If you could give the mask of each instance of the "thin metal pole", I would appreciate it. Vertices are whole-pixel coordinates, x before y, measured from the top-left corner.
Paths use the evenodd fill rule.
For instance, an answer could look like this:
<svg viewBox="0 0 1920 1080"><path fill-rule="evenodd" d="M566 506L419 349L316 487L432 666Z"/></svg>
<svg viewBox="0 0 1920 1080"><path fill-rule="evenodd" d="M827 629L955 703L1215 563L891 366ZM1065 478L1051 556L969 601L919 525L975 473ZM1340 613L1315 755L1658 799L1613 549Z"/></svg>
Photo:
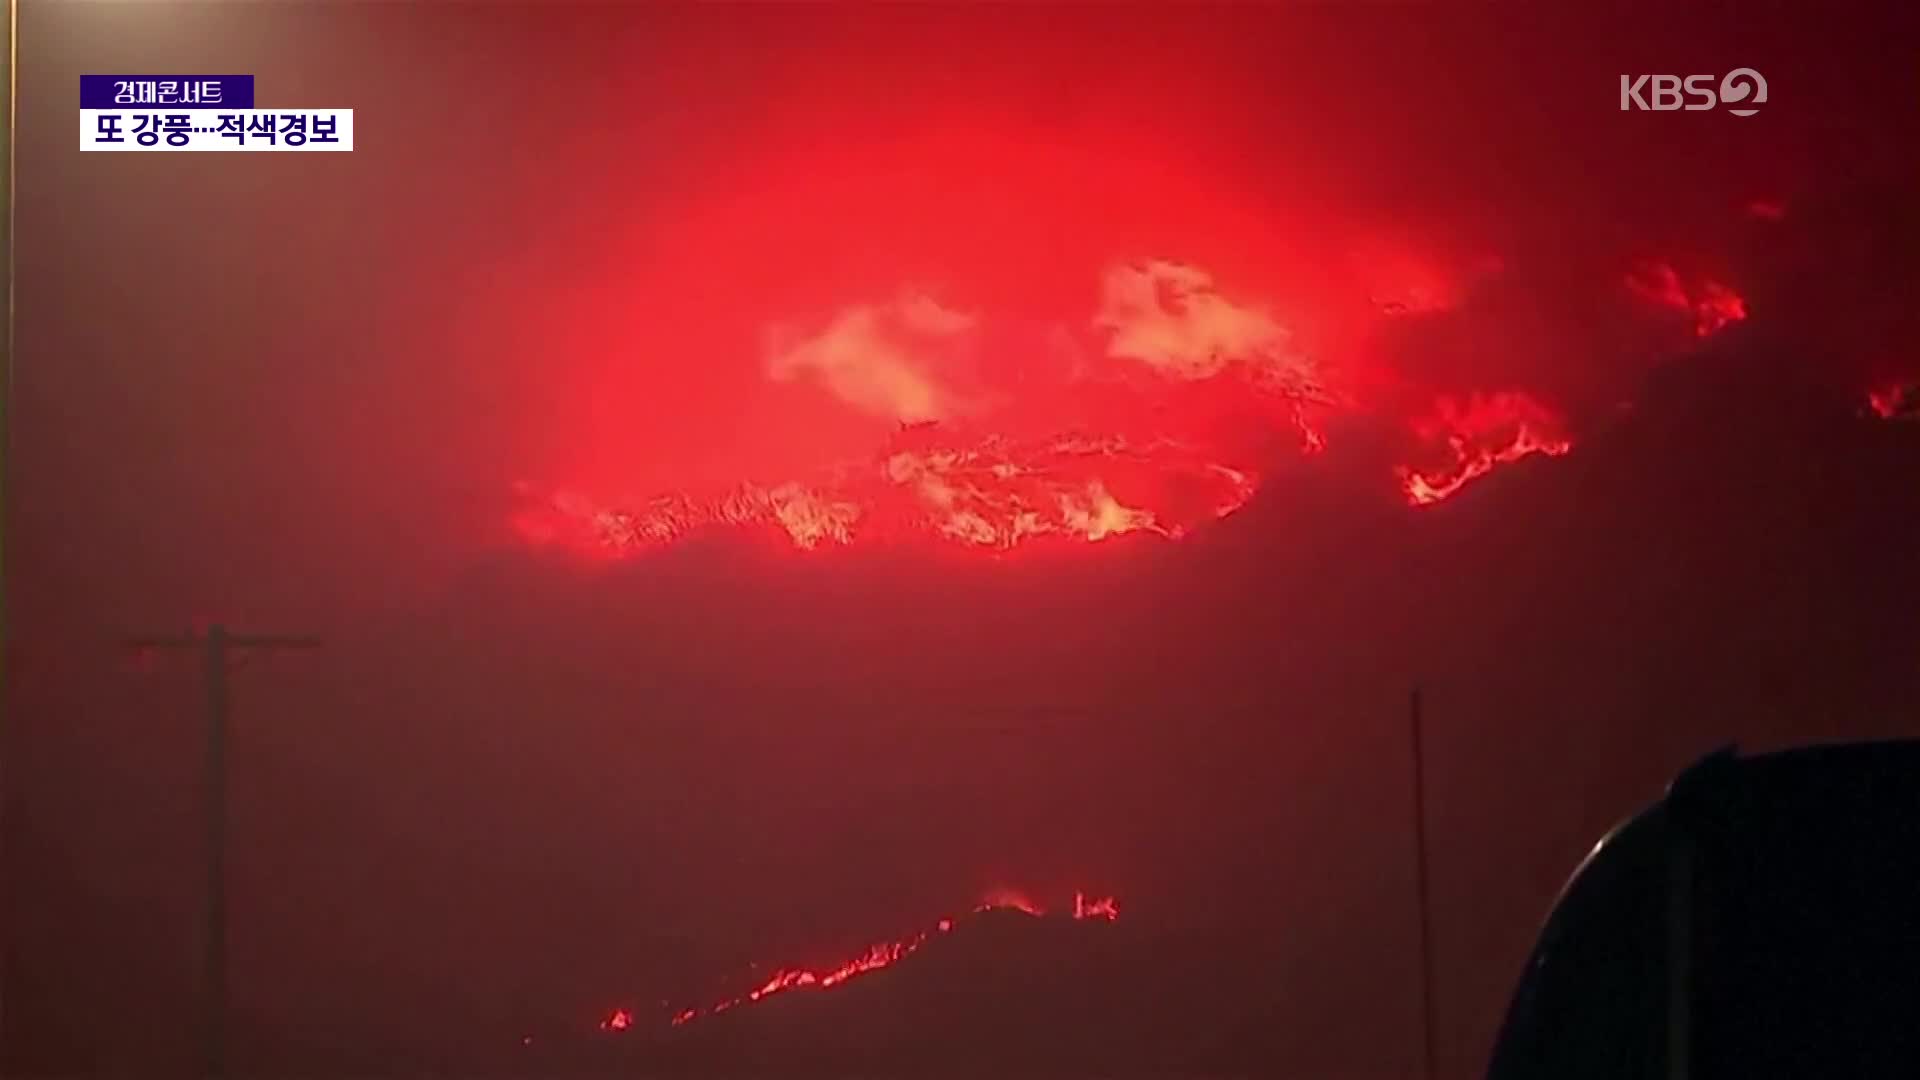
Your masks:
<svg viewBox="0 0 1920 1080"><path fill-rule="evenodd" d="M1425 804L1425 770L1421 691L1416 687L1410 696L1410 727L1413 780L1413 810L1416 856L1416 877L1419 938L1425 1080L1437 1080L1438 1075L1428 849Z"/></svg>
<svg viewBox="0 0 1920 1080"><path fill-rule="evenodd" d="M0 248L6 248L6 325L0 331L0 391L0 536L6 535L6 470L14 455L10 410L13 406L13 268L17 264L13 258L13 154L19 122L19 1L9 0L6 6L6 136L0 154L6 154L6 167L0 170L0 202L7 202L0 220ZM13 801L12 778L24 773L19 764L19 749L26 742L15 733L18 711L11 711L0 723L0 776L0 855L11 855L13 816L5 812L9 801ZM6 600L0 597L0 686L6 685ZM8 962L13 960L11 933L7 942L0 942L0 970L8 970ZM6 1030L6 1003L0 1000L0 1030ZM13 765L12 773L6 772L6 762ZM0 580L6 580L4 569L0 569Z"/></svg>
<svg viewBox="0 0 1920 1080"><path fill-rule="evenodd" d="M0 151L6 157L0 171L0 200L5 203L0 221L0 247L4 247L4 327L0 327L0 534L5 533L5 470L11 461L10 416L14 359L15 273L15 216L18 73L18 19L17 0L6 0L6 132ZM21 740L15 739L12 727L0 721L0 744L9 744L0 759L17 763ZM0 811L0 849L5 849L11 840L11 817ZM0 809L12 795L4 765L0 765ZM0 944L0 970L5 970L12 956L10 942ZM4 599L0 597L0 643L7 637ZM0 648L0 686L5 683L4 648ZM4 1001L0 1001L0 1030L6 1029ZM17 725L17 712L8 717ZM22 772L16 763L12 775Z"/></svg>

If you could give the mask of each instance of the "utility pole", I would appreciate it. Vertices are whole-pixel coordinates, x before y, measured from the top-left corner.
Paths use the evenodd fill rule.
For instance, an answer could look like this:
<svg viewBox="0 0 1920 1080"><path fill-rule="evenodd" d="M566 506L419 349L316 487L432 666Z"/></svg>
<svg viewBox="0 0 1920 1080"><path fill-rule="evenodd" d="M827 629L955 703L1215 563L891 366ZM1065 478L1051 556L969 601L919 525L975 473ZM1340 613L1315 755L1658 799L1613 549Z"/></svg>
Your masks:
<svg viewBox="0 0 1920 1080"><path fill-rule="evenodd" d="M130 638L126 644L137 649L200 649L206 695L206 744L205 755L207 875L205 904L203 1049L207 1080L222 1080L226 1069L225 1031L227 982L226 842L227 824L226 740L229 709L228 679L231 654L237 650L316 649L320 643L316 637L236 634L215 623L202 634Z"/></svg>
<svg viewBox="0 0 1920 1080"><path fill-rule="evenodd" d="M1421 690L1417 686L1410 694L1410 730L1412 757L1413 807L1416 859L1416 872L1425 1075L1426 1080L1437 1080L1438 1072L1435 1014L1428 848L1425 808L1425 771Z"/></svg>
<svg viewBox="0 0 1920 1080"><path fill-rule="evenodd" d="M4 284L4 326L0 328L0 508L4 508L5 473L12 457L9 425L14 357L15 272L14 229L15 150L18 108L17 45L18 21L17 0L6 0L4 47L6 96L5 135L0 141L0 203L0 249L4 249ZM0 766L0 801L12 798L6 769ZM10 839L10 820L0 813L0 851ZM11 941L0 944L0 970L11 960ZM0 642L6 639L4 599L0 599ZM0 743L10 740L13 732L7 724L0 721ZM0 1030L6 1030L4 1003L0 1001ZM0 509L0 532L4 532L4 509ZM0 647L0 666L4 666L4 649ZM0 670L0 685L4 685L5 672Z"/></svg>

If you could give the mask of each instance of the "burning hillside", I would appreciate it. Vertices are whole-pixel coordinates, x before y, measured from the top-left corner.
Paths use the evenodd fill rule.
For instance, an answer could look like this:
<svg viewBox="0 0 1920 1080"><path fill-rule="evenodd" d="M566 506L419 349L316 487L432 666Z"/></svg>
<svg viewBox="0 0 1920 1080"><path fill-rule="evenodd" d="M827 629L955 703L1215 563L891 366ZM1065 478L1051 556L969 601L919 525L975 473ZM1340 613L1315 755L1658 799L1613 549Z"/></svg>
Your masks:
<svg viewBox="0 0 1920 1080"><path fill-rule="evenodd" d="M931 939L961 930L976 917L1009 913L1035 919L1049 918L1049 912L1022 893L1010 890L997 890L963 915L942 917L927 928L899 938L874 943L846 960L823 968L781 967L748 990L721 998L706 1006L691 1006L674 1009L664 1020L669 1027L678 1027L793 991L823 991L842 986L860 977L890 967L920 951ZM1119 905L1114 897L1096 897L1076 891L1071 908L1062 914L1076 921L1112 922L1119 917ZM613 1007L598 1024L600 1030L612 1033L630 1031L636 1024L634 1012L626 1006Z"/></svg>
<svg viewBox="0 0 1920 1080"><path fill-rule="evenodd" d="M1773 4L1627 18L1605 5L1194 5L192 4L20 4L15 382L8 390L6 728L7 922L0 1074L205 1074L200 949L208 765L227 766L228 1074L636 1076L950 1076L1415 1076L1422 1042L1409 889L1405 690L1429 692L1442 1074L1467 1072L1501 1016L1529 927L1592 832L1711 746L1912 734L1920 644L1920 357L1920 129L1912 25ZM352 107L367 128L355 153L274 158L76 157L71 100L77 71L191 69L192 59L245 58L264 102ZM1757 115L1618 108L1621 73L1753 66L1773 87ZM123 672L111 637L162 633L208 611L236 633L321 638L318 653L246 650L232 679L177 650ZM229 692L229 752L210 761L188 714ZM1002 880L1049 891L979 898Z"/></svg>
<svg viewBox="0 0 1920 1080"><path fill-rule="evenodd" d="M1564 435L1561 418L1522 392L1506 392L1488 395L1475 395L1464 402L1445 397L1436 403L1434 415L1416 420L1413 428L1425 443L1445 449L1435 455L1442 460L1429 468L1400 467L1399 474L1407 500L1416 506L1440 502L1498 466L1535 454L1558 456L1571 450L1573 442Z"/></svg>
<svg viewBox="0 0 1920 1080"><path fill-rule="evenodd" d="M1241 507L1255 490L1256 478L1248 471L1209 459L1195 448L1167 438L1135 444L1122 437L1063 436L1026 444L991 435L967 443L908 429L871 463L834 470L818 482L742 487L706 499L677 494L601 505L582 495L563 493L521 515L515 525L527 540L617 556L644 552L717 527L759 527L780 534L797 549L924 536L970 547L1003 550L1046 539L1096 541L1136 532L1174 538Z"/></svg>
<svg viewBox="0 0 1920 1080"><path fill-rule="evenodd" d="M1417 333L1422 320L1445 320L1468 287L1503 273L1502 261L1480 257L1461 269L1454 284L1422 263L1414 284L1368 292L1362 319L1373 328L1322 355L1310 349L1266 301L1228 294L1203 268L1156 258L1116 264L1103 273L1094 312L1021 333L990 329L991 319L909 290L891 303L855 305L811 332L780 326L770 331L765 374L775 382L808 384L853 412L896 428L868 460L825 464L806 476L700 493L686 490L618 497L523 486L513 528L524 543L606 558L634 556L717 530L760 531L798 550L922 539L996 553L1037 544L1094 543L1132 534L1177 540L1244 507L1287 454L1307 462L1329 448L1329 427L1401 429L1408 458L1392 470L1407 504L1438 503L1499 466L1531 455L1565 455L1576 442L1559 411L1536 393L1522 388L1421 393L1421 373L1383 366L1364 343L1389 323L1400 333ZM1649 263L1626 275L1629 293L1654 311L1686 313L1685 334L1703 339L1747 317L1745 300L1719 280L1685 279L1666 263ZM997 348L1025 361L986 355Z"/></svg>
<svg viewBox="0 0 1920 1080"><path fill-rule="evenodd" d="M1664 262L1650 262L1639 267L1626 277L1626 285L1631 292L1651 304L1674 311L1691 320L1691 330L1696 337L1705 338L1733 323L1747 318L1746 301L1731 288L1706 276L1687 283L1671 265Z"/></svg>

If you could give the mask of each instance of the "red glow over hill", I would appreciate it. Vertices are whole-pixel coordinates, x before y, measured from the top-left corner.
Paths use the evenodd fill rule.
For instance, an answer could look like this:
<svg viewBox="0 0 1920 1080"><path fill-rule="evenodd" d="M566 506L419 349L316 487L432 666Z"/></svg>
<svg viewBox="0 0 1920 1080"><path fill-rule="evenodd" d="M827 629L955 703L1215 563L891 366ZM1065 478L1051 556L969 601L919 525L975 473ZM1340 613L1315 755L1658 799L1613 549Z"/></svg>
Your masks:
<svg viewBox="0 0 1920 1080"><path fill-rule="evenodd" d="M1870 413L1882 419L1920 419L1920 379L1890 381L1868 392L1867 403Z"/></svg>
<svg viewBox="0 0 1920 1080"><path fill-rule="evenodd" d="M962 927L967 918L993 912L1013 912L1032 918L1048 917L1048 911L1023 893L1003 889L992 892L964 916L942 916L927 929L896 939L875 943L851 958L828 968L783 967L746 992L723 998L707 1006L678 1008L667 1017L668 1026L678 1027L794 990L830 990L867 974L892 966L915 953L936 935L950 934ZM1112 921L1119 917L1119 903L1112 896L1094 896L1076 891L1069 914L1073 920ZM599 1023L600 1031L623 1032L633 1027L634 1019L630 1009L615 1006Z"/></svg>
<svg viewBox="0 0 1920 1080"><path fill-rule="evenodd" d="M976 292L902 285L812 308L812 317L759 319L760 347L741 350L759 385L814 420L782 428L796 447L830 426L840 447L862 432L867 452L783 455L780 465L718 481L594 490L601 481L525 485L510 525L521 544L607 561L642 555L718 530L757 532L796 552L920 541L984 553L1099 545L1124 535L1182 540L1245 507L1291 455L1309 460L1331 450L1332 433L1372 428L1413 442L1391 476L1409 506L1443 502L1473 481L1523 457L1567 454L1575 442L1558 404L1533 386L1433 380L1415 350L1381 350L1379 342L1445 324L1483 288L1516 272L1500 254L1442 257L1404 239L1334 243L1345 254L1325 274L1255 275L1157 255L1084 262L1075 276L1053 263L1031 269L1031 289ZM1747 302L1732 286L1658 260L1621 273L1632 307L1695 343L1747 318ZM728 237L752 220L771 231L799 229L756 200L718 198L685 224L687 259L700 259L697 226ZM1036 180L1068 188L1074 164L1050 160ZM875 190L876 206L909 216L932 211L895 206ZM1516 348L1496 332L1475 350ZM1003 282L1015 268L1000 263L986 279Z"/></svg>
<svg viewBox="0 0 1920 1080"><path fill-rule="evenodd" d="M1694 336L1704 338L1747 318L1746 302L1741 295L1723 283L1704 277L1689 283L1668 263L1651 261L1627 276L1626 283L1630 291L1649 303L1688 314L1692 319Z"/></svg>
<svg viewBox="0 0 1920 1080"><path fill-rule="evenodd" d="M1463 402L1446 397L1437 402L1434 414L1415 421L1413 428L1423 443L1436 448L1436 465L1420 468L1401 466L1400 477L1407 500L1414 505L1427 505L1445 500L1475 479L1502 465L1535 454L1558 456L1571 450L1572 442L1565 437L1559 417L1523 392L1505 392L1488 395L1476 395Z"/></svg>

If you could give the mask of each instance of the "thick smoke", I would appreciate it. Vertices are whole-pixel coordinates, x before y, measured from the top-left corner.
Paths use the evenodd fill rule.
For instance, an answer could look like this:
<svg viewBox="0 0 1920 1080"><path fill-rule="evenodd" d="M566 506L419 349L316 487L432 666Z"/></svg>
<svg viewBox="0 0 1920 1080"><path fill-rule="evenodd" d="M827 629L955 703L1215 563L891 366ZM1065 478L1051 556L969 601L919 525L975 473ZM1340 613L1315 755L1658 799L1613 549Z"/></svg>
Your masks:
<svg viewBox="0 0 1920 1080"><path fill-rule="evenodd" d="M179 6L22 5L16 355L8 418L5 1066L16 1074L196 1072L202 687L189 661L122 672L117 641L216 614L248 629L321 633L319 654L252 659L233 675L235 1070L454 1073L562 1039L595 1040L610 1002L706 1001L714 978L777 962L826 964L1005 882L1060 900L1082 885L1123 897L1127 917L1086 938L1087 964L1010 965L984 1008L1129 995L1136 1012L1057 1017L1140 1053L1210 1046L1224 1074L1411 1075L1416 1045L1405 711L1410 686L1426 688L1442 1070L1473 1076L1546 904L1592 840L1706 749L1913 732L1920 426L1908 420L1920 330L1912 36L1782 9L1632 19L1580 11L1237 8L1221 12L890 5L844 19L797 7ZM276 100L352 104L375 137L350 155L197 155L203 162L72 153L73 79L137 40L148 70L203 70L209 56L247 57ZM1678 64L1765 70L1775 93L1757 117L1616 112L1617 75ZM914 1019L941 1012L976 954L942 951L903 984L877 974L849 991L853 1033L898 999L899 1075L932 1057ZM940 1049L979 1041L957 1020Z"/></svg>
<svg viewBox="0 0 1920 1080"><path fill-rule="evenodd" d="M858 305L842 310L823 331L798 338L790 327L771 326L767 374L777 382L810 377L855 410L885 419L914 423L952 419L968 411L962 392L951 384L966 352L967 337L976 327L975 317L947 309L926 294L908 293L888 306Z"/></svg>

